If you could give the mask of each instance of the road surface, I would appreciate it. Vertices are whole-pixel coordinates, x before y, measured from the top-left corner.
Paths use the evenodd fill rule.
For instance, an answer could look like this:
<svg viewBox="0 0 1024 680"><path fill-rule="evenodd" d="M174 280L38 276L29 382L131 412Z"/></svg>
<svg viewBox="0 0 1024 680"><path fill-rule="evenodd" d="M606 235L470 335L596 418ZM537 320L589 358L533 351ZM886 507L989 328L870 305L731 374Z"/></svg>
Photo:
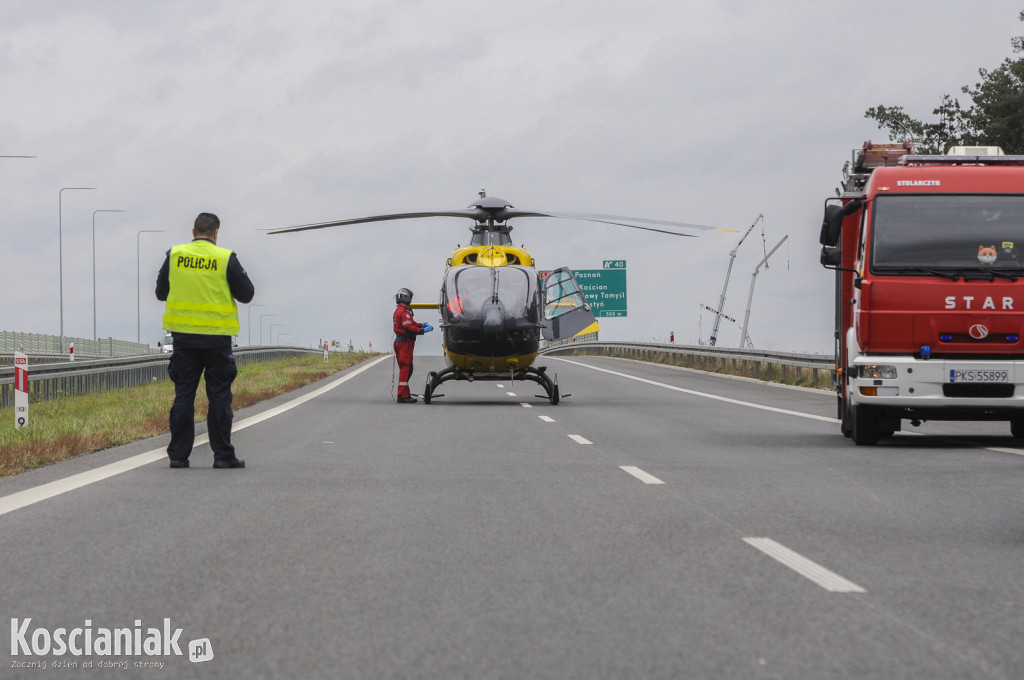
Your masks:
<svg viewBox="0 0 1024 680"><path fill-rule="evenodd" d="M214 470L208 444L198 446L186 471L167 468L163 436L0 480L1 610L10 626L0 637L7 656L0 677L469 679L580 678L1000 678L1024 678L1024 455L1003 424L930 424L875 447L856 447L838 432L832 395L614 358L543 359L569 397L551 407L534 383L445 383L432 405L394 404L389 357L236 414L235 442L246 470ZM442 359L417 358L414 391Z"/></svg>

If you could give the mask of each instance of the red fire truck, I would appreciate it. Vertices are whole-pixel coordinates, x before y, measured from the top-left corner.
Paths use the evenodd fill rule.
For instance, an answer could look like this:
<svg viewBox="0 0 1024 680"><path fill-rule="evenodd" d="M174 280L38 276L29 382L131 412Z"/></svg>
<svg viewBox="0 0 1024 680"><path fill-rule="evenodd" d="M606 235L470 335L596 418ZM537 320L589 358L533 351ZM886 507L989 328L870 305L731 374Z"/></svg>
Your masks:
<svg viewBox="0 0 1024 680"><path fill-rule="evenodd" d="M914 155L910 145L866 143L845 167L841 193L827 202L820 236L822 265L836 272L835 330L838 409L842 432L858 445L872 445L900 430L904 419L915 425L927 420L978 420L1009 421L1013 437L1024 438L1024 156L1006 156L996 147L953 147L948 155Z"/></svg>

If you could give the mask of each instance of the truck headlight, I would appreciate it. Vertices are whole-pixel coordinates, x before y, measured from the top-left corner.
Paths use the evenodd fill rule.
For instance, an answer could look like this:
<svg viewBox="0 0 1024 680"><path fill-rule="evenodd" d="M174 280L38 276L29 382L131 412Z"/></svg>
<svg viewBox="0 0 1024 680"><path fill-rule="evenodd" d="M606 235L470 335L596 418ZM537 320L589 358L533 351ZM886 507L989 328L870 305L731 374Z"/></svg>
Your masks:
<svg viewBox="0 0 1024 680"><path fill-rule="evenodd" d="M860 365L860 377L872 379L897 379L897 370L895 366L891 365Z"/></svg>

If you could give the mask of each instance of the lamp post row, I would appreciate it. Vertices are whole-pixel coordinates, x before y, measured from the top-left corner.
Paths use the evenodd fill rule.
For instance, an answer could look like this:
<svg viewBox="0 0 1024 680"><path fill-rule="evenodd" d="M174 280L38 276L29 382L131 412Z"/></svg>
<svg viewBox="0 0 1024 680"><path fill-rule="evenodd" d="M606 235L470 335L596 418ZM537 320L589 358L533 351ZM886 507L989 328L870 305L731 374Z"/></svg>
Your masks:
<svg viewBox="0 0 1024 680"><path fill-rule="evenodd" d="M98 187L62 187L58 193L58 247L60 338L60 350L63 354L65 343L63 309L63 213L62 204L64 191L87 190L96 190ZM99 209L93 211L92 220L93 333L93 341L97 340L96 262L95 230L97 213L123 213L128 211L117 209ZM138 230L137 235L137 342L141 343L141 233L159 233L167 230ZM261 304L250 304L248 312L248 342L252 345L251 332L251 306L268 306ZM23 159L32 159L38 157L33 155L0 155L0 158ZM266 316L278 316L276 315L261 315L260 320L260 341L262 345L262 319Z"/></svg>

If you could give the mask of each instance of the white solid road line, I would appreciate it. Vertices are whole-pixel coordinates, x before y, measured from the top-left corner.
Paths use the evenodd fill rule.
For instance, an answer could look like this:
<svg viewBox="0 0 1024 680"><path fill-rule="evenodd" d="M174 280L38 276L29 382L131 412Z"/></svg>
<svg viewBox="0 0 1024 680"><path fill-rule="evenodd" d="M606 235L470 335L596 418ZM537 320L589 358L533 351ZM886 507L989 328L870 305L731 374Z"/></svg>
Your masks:
<svg viewBox="0 0 1024 680"><path fill-rule="evenodd" d="M816 420L833 423L840 423L838 419L757 404L687 389L611 370L593 366L557 357L550 358L598 371L675 391L742 406ZM989 447L978 443L978 447L989 451L1024 456L1024 449L997 447ZM908 432L907 434L918 434Z"/></svg>
<svg viewBox="0 0 1024 680"><path fill-rule="evenodd" d="M580 435L576 434L569 434L568 437L572 439L578 443L582 445L590 445L593 443Z"/></svg>
<svg viewBox="0 0 1024 680"><path fill-rule="evenodd" d="M91 470L25 490L0 498L0 516L13 511L114 476L162 459L167 460L166 448L160 448ZM329 391L384 360L390 358L389 354L372 361L316 390L259 414L234 423L231 432L236 432L286 412ZM208 443L208 435L196 436L195 446Z"/></svg>
<svg viewBox="0 0 1024 680"><path fill-rule="evenodd" d="M743 538L743 541L754 547L830 592L849 593L866 593L865 589L782 545L769 538Z"/></svg>
<svg viewBox="0 0 1024 680"><path fill-rule="evenodd" d="M688 389L647 379L620 372L555 357L550 358L569 363L582 367L625 378L667 389L692 395L733 404L747 407L832 423L838 423L838 419L752 403Z"/></svg>
<svg viewBox="0 0 1024 680"><path fill-rule="evenodd" d="M620 466L621 469L647 484L657 485L664 484L664 482L658 478L634 466Z"/></svg>

